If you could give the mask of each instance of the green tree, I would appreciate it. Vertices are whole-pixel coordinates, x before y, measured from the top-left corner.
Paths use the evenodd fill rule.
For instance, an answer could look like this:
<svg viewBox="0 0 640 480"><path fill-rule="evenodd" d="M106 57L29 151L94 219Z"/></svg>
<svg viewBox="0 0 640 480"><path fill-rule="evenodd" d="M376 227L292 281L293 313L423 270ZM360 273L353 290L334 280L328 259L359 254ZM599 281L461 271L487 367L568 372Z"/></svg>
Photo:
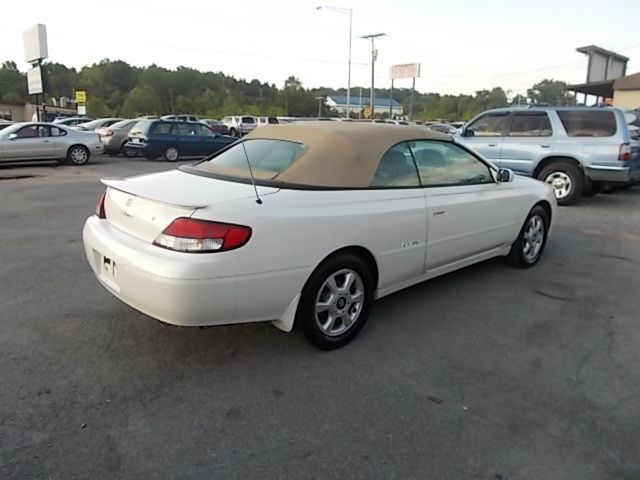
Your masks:
<svg viewBox="0 0 640 480"><path fill-rule="evenodd" d="M131 118L147 114L159 114L162 110L162 104L154 90L148 85L136 86L129 94L126 99L122 108L121 115Z"/></svg>
<svg viewBox="0 0 640 480"><path fill-rule="evenodd" d="M543 103L551 105L558 105L562 106L569 105L575 105L575 97L566 90L567 84L564 82L551 79L545 79L537 83L527 90L527 95L532 103Z"/></svg>
<svg viewBox="0 0 640 480"><path fill-rule="evenodd" d="M26 77L19 71L15 62L11 61L5 61L0 68L0 101L11 103L21 103L26 101L27 99Z"/></svg>

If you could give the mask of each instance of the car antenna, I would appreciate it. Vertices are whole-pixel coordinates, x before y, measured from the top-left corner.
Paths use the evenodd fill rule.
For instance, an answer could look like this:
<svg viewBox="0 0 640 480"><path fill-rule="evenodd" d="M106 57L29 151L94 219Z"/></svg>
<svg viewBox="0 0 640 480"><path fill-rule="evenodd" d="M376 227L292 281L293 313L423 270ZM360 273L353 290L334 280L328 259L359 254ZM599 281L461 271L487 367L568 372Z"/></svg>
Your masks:
<svg viewBox="0 0 640 480"><path fill-rule="evenodd" d="M251 181L253 186L256 198L256 203L260 205L261 204L263 203L260 197L259 196L255 182L255 181L250 163L247 151L243 140L240 141L240 142L243 148L243 149L249 170L250 174Z"/></svg>

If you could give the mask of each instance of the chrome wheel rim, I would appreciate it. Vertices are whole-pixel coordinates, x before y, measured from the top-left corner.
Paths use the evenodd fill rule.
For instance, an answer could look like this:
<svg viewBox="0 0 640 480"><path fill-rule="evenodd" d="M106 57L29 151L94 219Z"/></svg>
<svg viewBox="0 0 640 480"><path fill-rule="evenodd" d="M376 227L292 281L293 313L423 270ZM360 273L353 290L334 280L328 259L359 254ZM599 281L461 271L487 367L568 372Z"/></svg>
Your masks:
<svg viewBox="0 0 640 480"><path fill-rule="evenodd" d="M564 172L560 171L556 171L549 174L545 179L545 183L549 184L553 188L556 199L561 199L567 197L570 193L572 189L573 185L571 177Z"/></svg>
<svg viewBox="0 0 640 480"><path fill-rule="evenodd" d="M358 273L350 269L341 269L328 277L319 289L315 304L315 320L318 327L324 334L332 337L342 335L355 325L361 314L365 298L363 281Z"/></svg>
<svg viewBox="0 0 640 480"><path fill-rule="evenodd" d="M172 148L167 149L165 156L166 156L167 160L172 161L174 161L178 159L178 153L177 149L176 149L172 147Z"/></svg>
<svg viewBox="0 0 640 480"><path fill-rule="evenodd" d="M88 156L87 152L84 149L80 148L75 148L71 151L70 155L71 159L74 164L82 164L87 162Z"/></svg>
<svg viewBox="0 0 640 480"><path fill-rule="evenodd" d="M530 263L536 260L540 254L544 240L545 226L544 221L540 215L533 215L528 221L525 227L523 239L522 251L525 259Z"/></svg>

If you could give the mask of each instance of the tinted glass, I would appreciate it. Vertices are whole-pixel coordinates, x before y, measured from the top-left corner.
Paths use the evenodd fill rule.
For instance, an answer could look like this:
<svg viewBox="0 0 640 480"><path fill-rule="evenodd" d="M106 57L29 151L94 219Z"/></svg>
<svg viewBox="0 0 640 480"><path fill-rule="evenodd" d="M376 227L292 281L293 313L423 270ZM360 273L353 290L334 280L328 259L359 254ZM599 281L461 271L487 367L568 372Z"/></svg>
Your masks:
<svg viewBox="0 0 640 480"><path fill-rule="evenodd" d="M159 122L152 125L150 133L162 135L167 135L171 133L172 123L166 122ZM138 124L132 130L138 131ZM173 133L176 134L177 127L176 129L175 127Z"/></svg>
<svg viewBox="0 0 640 480"><path fill-rule="evenodd" d="M505 128L508 117L506 114L488 114L478 119L468 126L467 129L474 132L474 136L502 136Z"/></svg>
<svg viewBox="0 0 640 480"><path fill-rule="evenodd" d="M279 123L277 119L272 117L269 117L267 121L270 124L277 124Z"/></svg>
<svg viewBox="0 0 640 480"><path fill-rule="evenodd" d="M19 139L20 138L28 138L49 137L49 128L45 126L37 125L30 125L20 129L16 132Z"/></svg>
<svg viewBox="0 0 640 480"><path fill-rule="evenodd" d="M153 122L149 121L141 121L139 122L133 126L130 132L131 135L138 134L142 134L146 133L149 129ZM156 126L158 125L160 124L156 124Z"/></svg>
<svg viewBox="0 0 640 480"><path fill-rule="evenodd" d="M122 120L120 121L115 123L111 125L112 130L113 129L122 129L131 128L138 121L126 120Z"/></svg>
<svg viewBox="0 0 640 480"><path fill-rule="evenodd" d="M493 178L488 167L475 157L463 149L454 144L435 141L417 141L411 143L411 147L423 186L453 186L492 183Z"/></svg>
<svg viewBox="0 0 640 480"><path fill-rule="evenodd" d="M252 117L242 117L241 121L243 122L241 123L253 124L255 123L255 119Z"/></svg>
<svg viewBox="0 0 640 480"><path fill-rule="evenodd" d="M196 168L215 173L231 173L249 178L248 162L250 162L253 173L256 178L271 179L281 172L302 155L306 148L305 144L273 139L253 139L239 142L210 159L197 165Z"/></svg>
<svg viewBox="0 0 640 480"><path fill-rule="evenodd" d="M197 124L193 126L196 135L204 137L215 136L214 132L211 131L211 129L204 125L200 124Z"/></svg>
<svg viewBox="0 0 640 480"><path fill-rule="evenodd" d="M515 114L513 118L509 134L509 136L516 137L538 137L551 136L552 133L551 126L547 113L540 113L538 114Z"/></svg>
<svg viewBox="0 0 640 480"><path fill-rule="evenodd" d="M195 125L188 123L176 123L173 128L172 133L179 136L195 136L196 134Z"/></svg>
<svg viewBox="0 0 640 480"><path fill-rule="evenodd" d="M613 112L605 110L561 110L557 112L564 127L569 137L604 137L613 136L616 132L616 120Z"/></svg>
<svg viewBox="0 0 640 480"><path fill-rule="evenodd" d="M419 187L420 183L415 165L408 144L405 142L394 146L388 151L385 154L380 161L371 183L372 187L384 188L401 187Z"/></svg>

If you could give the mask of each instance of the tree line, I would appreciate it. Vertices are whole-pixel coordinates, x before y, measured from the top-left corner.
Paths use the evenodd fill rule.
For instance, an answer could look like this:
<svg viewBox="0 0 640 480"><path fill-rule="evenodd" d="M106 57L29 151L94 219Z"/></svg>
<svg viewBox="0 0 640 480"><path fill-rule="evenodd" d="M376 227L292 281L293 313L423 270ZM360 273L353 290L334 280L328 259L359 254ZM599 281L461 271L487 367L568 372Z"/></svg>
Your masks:
<svg viewBox="0 0 640 480"><path fill-rule="evenodd" d="M346 95L346 89L321 88L305 88L295 76L288 77L281 88L255 79L249 81L213 71L202 72L188 67L182 67L172 70L153 64L146 67L137 67L120 60L105 59L79 70L54 62L43 63L43 75L48 105L52 98L67 97L72 98L75 90L87 90L87 113L94 117L120 116L129 118L147 114L192 113L205 118L217 118L233 114L247 114L259 116L316 116L318 112L318 96ZM443 95L436 93L415 93L414 118L422 120L442 119L447 121L466 120L484 110L509 104L546 103L556 105L570 105L575 103L575 97L565 91L566 83L546 78L529 88L526 96L518 95L510 99L501 87L476 91L474 95ZM13 61L5 61L0 68L0 102L19 103L30 101L26 84L26 77ZM405 112L409 111L411 90L407 88L393 90L393 98L403 105ZM370 97L370 88L352 87L351 96ZM390 90L375 88L376 98L390 97ZM322 113L325 117L338 115L324 105Z"/></svg>

